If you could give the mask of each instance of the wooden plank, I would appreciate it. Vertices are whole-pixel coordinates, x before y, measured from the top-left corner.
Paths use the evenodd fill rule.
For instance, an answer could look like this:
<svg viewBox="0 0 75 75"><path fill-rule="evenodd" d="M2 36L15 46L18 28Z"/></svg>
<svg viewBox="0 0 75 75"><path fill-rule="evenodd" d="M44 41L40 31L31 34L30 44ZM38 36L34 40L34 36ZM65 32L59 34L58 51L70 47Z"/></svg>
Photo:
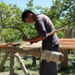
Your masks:
<svg viewBox="0 0 75 75"><path fill-rule="evenodd" d="M24 45L20 48L11 46L12 45L2 45L4 44L0 45L0 50L12 52L12 51L21 53L26 54L27 54L35 56L41 57L41 53L40 52L42 43L41 45L41 43L43 42L39 41L41 42L34 43L32 44L28 43ZM71 42L71 45L70 42L65 43L67 42L63 43L61 41L60 48L62 50L68 50L75 49L75 43L74 45L75 42ZM59 39L62 41L63 40L68 40L66 41L70 40L69 41L73 39ZM73 40L75 40L74 38ZM42 52L42 51L41 50L41 52Z"/></svg>
<svg viewBox="0 0 75 75"><path fill-rule="evenodd" d="M58 40L61 42L75 42L75 38L62 38Z"/></svg>
<svg viewBox="0 0 75 75"><path fill-rule="evenodd" d="M26 50L22 48L15 47L11 46L3 46L1 47L0 45L0 50L2 50L8 52L16 52L20 53L27 54L35 56L41 57L41 51L37 50L39 49L36 50L35 48L31 50Z"/></svg>
<svg viewBox="0 0 75 75"><path fill-rule="evenodd" d="M42 42L41 41L36 43L31 44L27 42L26 43L26 44L22 46L23 49L28 50L34 49L41 48L41 44ZM75 49L75 42L60 42L60 49L65 49L69 48L72 49L70 48ZM0 48L3 47L11 47L11 45L2 44L1 43ZM64 39L59 39L62 40L66 40ZM67 41L69 40L70 41L68 38ZM75 39L74 38L74 40L75 40Z"/></svg>
<svg viewBox="0 0 75 75"><path fill-rule="evenodd" d="M36 43L30 44L29 42L25 42L25 44L24 41L20 41L22 42L15 42L3 44L0 44L1 48L3 46L10 46L17 45L24 43L24 45L21 47L24 48L27 50L34 49L34 48L38 49L36 48L41 48L42 43L41 45L42 41ZM75 38L73 39L59 39L60 43L60 49L68 49L66 48L70 49L68 48L72 49L70 48L75 49Z"/></svg>

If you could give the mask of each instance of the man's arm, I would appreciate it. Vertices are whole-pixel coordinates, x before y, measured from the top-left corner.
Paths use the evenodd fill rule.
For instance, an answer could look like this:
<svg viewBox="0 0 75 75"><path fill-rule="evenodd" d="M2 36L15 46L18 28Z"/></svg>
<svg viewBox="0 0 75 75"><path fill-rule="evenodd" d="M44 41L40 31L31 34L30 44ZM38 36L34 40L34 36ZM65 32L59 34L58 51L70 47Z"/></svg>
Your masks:
<svg viewBox="0 0 75 75"><path fill-rule="evenodd" d="M54 34L55 33L59 31L64 30L64 27L62 27L56 30L51 31L53 32L48 33L46 37L40 36L37 37L32 39L24 38L23 39L24 41L33 42L37 42L42 40L49 36Z"/></svg>
<svg viewBox="0 0 75 75"><path fill-rule="evenodd" d="M23 37L23 41L32 42L37 42L42 40L46 38L42 36L38 36L32 39L24 38Z"/></svg>
<svg viewBox="0 0 75 75"><path fill-rule="evenodd" d="M32 42L37 42L42 40L49 36L55 34L53 33L57 32L57 30L53 30L52 32L48 33L46 37L42 36L38 36L32 39L24 38L23 37L23 41Z"/></svg>

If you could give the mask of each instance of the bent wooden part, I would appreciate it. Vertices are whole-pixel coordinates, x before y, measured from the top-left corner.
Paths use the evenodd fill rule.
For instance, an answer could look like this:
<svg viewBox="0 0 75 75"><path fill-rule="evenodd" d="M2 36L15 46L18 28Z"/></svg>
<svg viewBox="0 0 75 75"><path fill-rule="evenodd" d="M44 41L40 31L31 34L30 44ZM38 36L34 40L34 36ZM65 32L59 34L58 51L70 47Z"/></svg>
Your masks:
<svg viewBox="0 0 75 75"><path fill-rule="evenodd" d="M34 50L26 50L22 48L15 47L9 46L0 46L0 50L8 52L16 52L20 53L27 54L35 56L41 57L41 51L33 49Z"/></svg>
<svg viewBox="0 0 75 75"><path fill-rule="evenodd" d="M14 42L13 44L11 43L11 44L2 44L0 45L0 50L6 51L6 52L17 52L22 54L28 54L28 55L36 56L36 57L42 57L42 49L41 49L41 44L42 42L41 41L40 42L34 43L33 44L28 43L21 47L20 49L19 47L15 47L14 44L16 45ZM71 49L75 49L75 39L59 39L60 42L60 50L71 50ZM18 43L17 44L20 44L21 42ZM12 45L11 44L12 44Z"/></svg>
<svg viewBox="0 0 75 75"><path fill-rule="evenodd" d="M19 53L31 55L41 57L42 49L41 48L41 44L42 42L41 41L39 42L31 44L29 43L26 44L22 47L21 48L17 47L13 47L11 44L15 45L14 44L16 45L16 44L20 44L22 42L18 42L15 44L15 43L7 44L1 44L0 46L0 50L12 52L19 52ZM59 39L60 43L60 48L61 50L65 50L70 49L68 50L75 49L75 39Z"/></svg>

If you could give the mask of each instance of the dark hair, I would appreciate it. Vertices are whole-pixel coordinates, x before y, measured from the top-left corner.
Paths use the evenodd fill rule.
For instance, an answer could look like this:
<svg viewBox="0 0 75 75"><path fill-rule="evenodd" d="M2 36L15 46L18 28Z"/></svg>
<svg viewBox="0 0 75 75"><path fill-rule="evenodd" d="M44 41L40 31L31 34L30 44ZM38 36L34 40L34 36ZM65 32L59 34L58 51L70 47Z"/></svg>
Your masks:
<svg viewBox="0 0 75 75"><path fill-rule="evenodd" d="M22 14L22 21L25 22L25 20L24 19L28 17L27 14L30 13L32 13L35 17L35 13L34 13L30 10L25 10Z"/></svg>

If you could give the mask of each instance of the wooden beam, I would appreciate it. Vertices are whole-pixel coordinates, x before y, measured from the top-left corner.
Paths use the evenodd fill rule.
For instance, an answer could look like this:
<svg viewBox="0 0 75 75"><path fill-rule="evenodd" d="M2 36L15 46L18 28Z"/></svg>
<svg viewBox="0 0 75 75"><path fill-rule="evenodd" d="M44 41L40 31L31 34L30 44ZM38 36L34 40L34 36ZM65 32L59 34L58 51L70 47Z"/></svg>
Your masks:
<svg viewBox="0 0 75 75"><path fill-rule="evenodd" d="M25 66L25 65L22 60L22 59L19 54L20 53L16 53L15 56L17 58L20 65L23 70L23 71L25 75L29 75L29 73Z"/></svg>
<svg viewBox="0 0 75 75"><path fill-rule="evenodd" d="M25 54L27 54L35 56L41 57L42 50L41 49L41 42L39 42L37 43L29 44L22 47L22 48L10 46L11 45L0 45L0 50L11 52L17 52ZM68 50L75 49L75 44L69 44L71 45L67 44L60 44L60 49L63 50Z"/></svg>
<svg viewBox="0 0 75 75"><path fill-rule="evenodd" d="M38 48L36 51L35 48L31 50L26 50L22 48L15 47L11 46L12 47L8 46L9 47L3 46L5 47L1 46L3 47L0 46L0 50L8 52L16 52L20 53L27 54L35 56L41 57L41 53L43 51L40 51L40 47L38 51Z"/></svg>

